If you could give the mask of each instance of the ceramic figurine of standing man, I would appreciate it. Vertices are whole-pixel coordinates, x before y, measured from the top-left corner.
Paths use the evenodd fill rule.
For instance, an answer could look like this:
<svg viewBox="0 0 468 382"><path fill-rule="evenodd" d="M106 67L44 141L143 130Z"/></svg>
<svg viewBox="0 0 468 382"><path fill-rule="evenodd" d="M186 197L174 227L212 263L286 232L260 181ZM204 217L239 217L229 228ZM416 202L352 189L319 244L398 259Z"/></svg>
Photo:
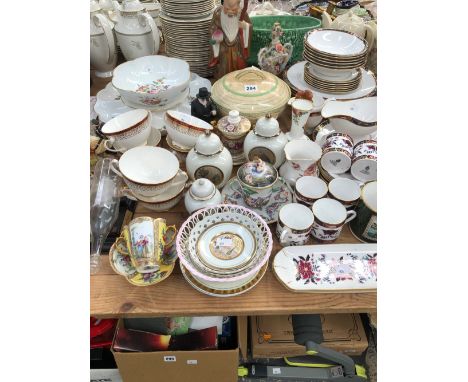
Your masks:
<svg viewBox="0 0 468 382"><path fill-rule="evenodd" d="M212 47L212 56L208 67L216 67L215 72L215 78L220 78L226 74L237 70L244 69L247 65L247 60L249 56L249 52L252 33L252 24L247 13L248 0L244 0L244 5L241 10L241 0L225 0L223 5L218 6L214 11L211 26L211 31L212 37L211 41Z"/></svg>
<svg viewBox="0 0 468 382"><path fill-rule="evenodd" d="M211 122L217 114L216 109L210 97L211 93L207 89L206 87L201 87L195 99L191 103L191 115L203 120L208 123L212 123Z"/></svg>

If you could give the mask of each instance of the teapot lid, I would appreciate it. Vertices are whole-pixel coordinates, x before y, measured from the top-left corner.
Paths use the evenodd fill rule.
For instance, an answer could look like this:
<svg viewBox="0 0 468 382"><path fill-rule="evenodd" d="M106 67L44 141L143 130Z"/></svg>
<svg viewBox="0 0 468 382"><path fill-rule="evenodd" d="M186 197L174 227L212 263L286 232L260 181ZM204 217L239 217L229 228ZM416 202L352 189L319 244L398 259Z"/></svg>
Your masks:
<svg viewBox="0 0 468 382"><path fill-rule="evenodd" d="M125 12L132 12L141 11L145 9L143 5L141 4L139 0L124 0L121 5L121 10Z"/></svg>
<svg viewBox="0 0 468 382"><path fill-rule="evenodd" d="M208 179L204 178L200 178L195 180L191 187L190 186L189 193L190 197L196 200L207 200L212 199L216 192L216 186Z"/></svg>
<svg viewBox="0 0 468 382"><path fill-rule="evenodd" d="M215 134L211 134L211 130L205 130L205 134L201 134L198 138L196 142L194 150L196 153L208 156L220 153L224 147L219 137Z"/></svg>
<svg viewBox="0 0 468 382"><path fill-rule="evenodd" d="M258 188L262 188L270 186L276 182L278 175L276 168L271 164L262 160L257 157L253 161L245 163L238 169L237 176L240 181L245 184L252 187Z"/></svg>
<svg viewBox="0 0 468 382"><path fill-rule="evenodd" d="M272 137L276 136L280 133L280 129L278 121L269 114L268 113L265 117L261 117L256 123L255 128L255 133L260 136L265 137Z"/></svg>
<svg viewBox="0 0 468 382"><path fill-rule="evenodd" d="M251 127L251 124L247 117L240 116L239 111L235 110L231 110L228 116L222 117L218 122L218 130L225 136L234 138L241 137L248 133Z"/></svg>
<svg viewBox="0 0 468 382"><path fill-rule="evenodd" d="M95 12L101 10L101 8L97 0L91 0L90 3L90 12Z"/></svg>

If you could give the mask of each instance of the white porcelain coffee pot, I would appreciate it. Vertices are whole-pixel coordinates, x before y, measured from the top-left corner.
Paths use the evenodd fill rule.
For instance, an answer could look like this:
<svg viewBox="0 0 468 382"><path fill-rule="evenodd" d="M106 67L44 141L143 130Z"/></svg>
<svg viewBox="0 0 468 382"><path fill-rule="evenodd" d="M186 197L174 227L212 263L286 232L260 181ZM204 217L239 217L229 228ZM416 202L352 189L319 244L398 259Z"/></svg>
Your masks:
<svg viewBox="0 0 468 382"><path fill-rule="evenodd" d="M116 34L119 45L123 54L127 61L133 60L140 57L157 54L159 50L160 39L159 35L159 31L152 17L145 11L145 7L137 0L124 0L120 6L116 0L112 1L117 12L117 21L114 29Z"/></svg>
<svg viewBox="0 0 468 382"><path fill-rule="evenodd" d="M90 55L91 67L95 69L95 75L98 77L111 77L117 62L117 53L116 42L114 36L112 23L103 13L97 1L90 1Z"/></svg>

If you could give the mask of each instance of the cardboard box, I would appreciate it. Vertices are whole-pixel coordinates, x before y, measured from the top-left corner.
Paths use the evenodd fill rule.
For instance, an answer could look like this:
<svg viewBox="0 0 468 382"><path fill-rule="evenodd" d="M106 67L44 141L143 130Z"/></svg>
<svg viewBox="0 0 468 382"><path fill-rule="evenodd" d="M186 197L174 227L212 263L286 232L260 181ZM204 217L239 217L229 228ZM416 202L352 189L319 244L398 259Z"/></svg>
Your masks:
<svg viewBox="0 0 468 382"><path fill-rule="evenodd" d="M278 358L286 356L296 356L305 354L305 347L295 343L293 335L291 316L281 315L283 316L253 316L250 318L251 326L251 345L253 358ZM321 315L322 321L322 327L324 339L323 346L342 352L348 355L355 356L362 354L368 347L367 339L361 319L358 314L332 314L328 315Z"/></svg>
<svg viewBox="0 0 468 382"><path fill-rule="evenodd" d="M231 350L180 351L142 352L113 352L123 382L155 382L159 381L184 382L204 382L208 381L227 382L237 382L237 371L239 360L239 352L245 357L247 346L247 317L237 317L238 347ZM123 327L123 321L119 320L118 326Z"/></svg>

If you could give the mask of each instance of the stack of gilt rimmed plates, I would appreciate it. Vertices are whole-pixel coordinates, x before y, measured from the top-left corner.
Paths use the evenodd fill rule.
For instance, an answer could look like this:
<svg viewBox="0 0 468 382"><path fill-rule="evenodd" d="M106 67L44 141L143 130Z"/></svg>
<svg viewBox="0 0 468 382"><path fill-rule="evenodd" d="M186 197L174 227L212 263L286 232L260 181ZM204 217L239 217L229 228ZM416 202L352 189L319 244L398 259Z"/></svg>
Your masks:
<svg viewBox="0 0 468 382"><path fill-rule="evenodd" d="M257 213L241 206L225 204L215 206L200 210L191 215L182 225L178 234L176 244L182 272L188 283L201 292L209 295L225 297L244 293L254 287L261 279L265 273L268 266L268 261L272 248L272 236L267 224Z"/></svg>
<svg viewBox="0 0 468 382"><path fill-rule="evenodd" d="M201 76L206 77L212 76L214 70L208 66L211 50L210 40L211 38L210 27L213 12L216 6L215 0L161 0L162 11L160 17L165 43L166 54L171 57L179 58L188 62L191 71Z"/></svg>
<svg viewBox="0 0 468 382"><path fill-rule="evenodd" d="M303 57L307 62L304 68L304 79L307 84L314 88L324 92L338 94L351 92L355 90L359 87L361 81L362 75L360 68L364 66L367 59L368 45L365 40L349 32L331 29L314 29L305 35L304 40L304 50Z"/></svg>

